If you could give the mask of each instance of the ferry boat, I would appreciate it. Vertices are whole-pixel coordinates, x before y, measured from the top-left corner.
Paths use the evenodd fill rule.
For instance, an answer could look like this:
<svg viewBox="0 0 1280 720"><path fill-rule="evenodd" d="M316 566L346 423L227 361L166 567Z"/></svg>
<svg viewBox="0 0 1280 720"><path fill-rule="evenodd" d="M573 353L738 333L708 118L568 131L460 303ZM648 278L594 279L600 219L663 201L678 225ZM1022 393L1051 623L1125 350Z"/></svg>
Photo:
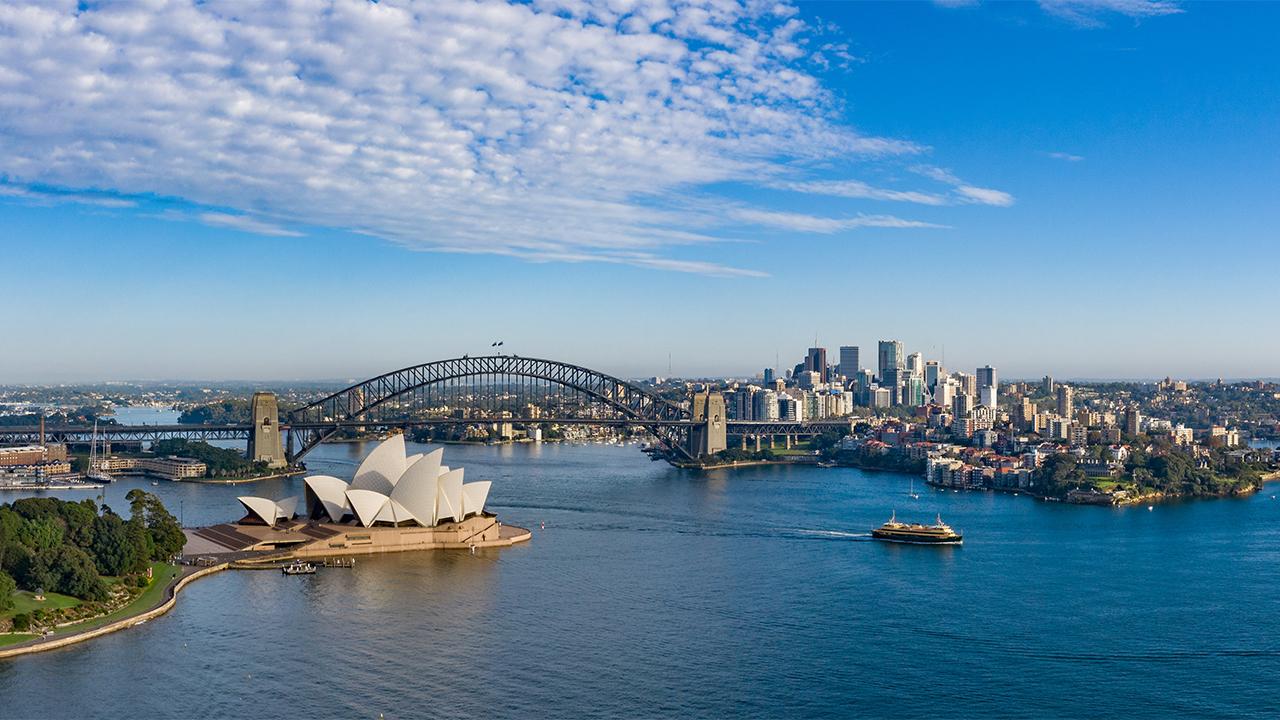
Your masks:
<svg viewBox="0 0 1280 720"><path fill-rule="evenodd" d="M962 544L964 538L948 525L942 522L940 516L937 517L935 524L929 525L914 523L907 523L896 521L896 511L889 521L872 531L872 538L893 542L919 544Z"/></svg>
<svg viewBox="0 0 1280 720"><path fill-rule="evenodd" d="M281 568L283 574L290 575L316 574L316 566L307 562L296 561Z"/></svg>

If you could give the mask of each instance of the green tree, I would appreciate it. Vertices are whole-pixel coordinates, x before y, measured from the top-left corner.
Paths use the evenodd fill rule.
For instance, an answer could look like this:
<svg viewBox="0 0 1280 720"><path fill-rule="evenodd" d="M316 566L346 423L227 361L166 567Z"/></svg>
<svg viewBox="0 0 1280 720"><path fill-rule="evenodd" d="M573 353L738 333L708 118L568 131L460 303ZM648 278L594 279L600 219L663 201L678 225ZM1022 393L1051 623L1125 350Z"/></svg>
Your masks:
<svg viewBox="0 0 1280 720"><path fill-rule="evenodd" d="M88 600L105 600L107 596L106 585L102 580L92 559L81 549L67 544L51 550L46 559L50 574L53 579L53 587L57 592Z"/></svg>
<svg viewBox="0 0 1280 720"><path fill-rule="evenodd" d="M95 563L100 573L107 575L122 575L132 571L140 565L139 548L129 534L124 521L113 513L107 513L97 518L95 532L95 540L92 550Z"/></svg>
<svg viewBox="0 0 1280 720"><path fill-rule="evenodd" d="M7 573L0 571L0 613L10 611L14 606L14 600L13 595L17 588L15 580Z"/></svg>

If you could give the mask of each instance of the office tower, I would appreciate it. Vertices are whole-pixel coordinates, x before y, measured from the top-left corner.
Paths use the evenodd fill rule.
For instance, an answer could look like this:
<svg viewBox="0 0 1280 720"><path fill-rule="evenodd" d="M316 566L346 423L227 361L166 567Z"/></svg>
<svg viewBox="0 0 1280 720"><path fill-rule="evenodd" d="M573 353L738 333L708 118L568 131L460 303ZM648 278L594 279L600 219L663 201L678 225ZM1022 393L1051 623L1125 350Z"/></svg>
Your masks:
<svg viewBox="0 0 1280 720"><path fill-rule="evenodd" d="M1057 385L1057 414L1064 418L1070 418L1073 411L1073 391L1071 387L1067 385Z"/></svg>
<svg viewBox="0 0 1280 720"><path fill-rule="evenodd" d="M838 373L848 379L854 379L860 368L859 346L841 346L839 350L839 354Z"/></svg>
<svg viewBox="0 0 1280 720"><path fill-rule="evenodd" d="M974 401L973 396L965 393L957 393L954 398L952 405L953 414L956 419L967 418L974 408Z"/></svg>
<svg viewBox="0 0 1280 720"><path fill-rule="evenodd" d="M976 376L960 372L956 372L952 377L958 382L958 391L973 397L977 397L977 385Z"/></svg>
<svg viewBox="0 0 1280 720"><path fill-rule="evenodd" d="M939 379L943 373L942 369L938 361L929 360L925 364L925 383L927 391L931 393L935 390Z"/></svg>
<svg viewBox="0 0 1280 720"><path fill-rule="evenodd" d="M774 368L764 368L763 379L765 386L770 386L773 384L775 377L775 372Z"/></svg>
<svg viewBox="0 0 1280 720"><path fill-rule="evenodd" d="M997 373L994 367L988 366L977 368L976 373L977 385L979 389L985 387L997 387Z"/></svg>
<svg viewBox="0 0 1280 720"><path fill-rule="evenodd" d="M829 381L829 370L827 366L826 355L826 348L813 347L808 349L803 369L806 371L811 371L819 373L820 379L824 383Z"/></svg>
<svg viewBox="0 0 1280 720"><path fill-rule="evenodd" d="M899 370L904 367L903 344L896 340L880 340L878 344L878 376L884 385L886 371Z"/></svg>
<svg viewBox="0 0 1280 720"><path fill-rule="evenodd" d="M879 383L880 387L889 391L892 399L891 402L894 406L900 404L902 395L901 390L902 381L905 374L904 370L900 368L886 368L884 371Z"/></svg>
<svg viewBox="0 0 1280 720"><path fill-rule="evenodd" d="M976 383L980 404L993 409L997 407L998 397L998 390L997 374L996 369L988 365L976 369Z"/></svg>
<svg viewBox="0 0 1280 720"><path fill-rule="evenodd" d="M906 370L909 375L923 377L924 367L924 361L921 353L915 352L907 356L906 361Z"/></svg>
<svg viewBox="0 0 1280 720"><path fill-rule="evenodd" d="M1042 379L1042 391L1048 395L1052 395L1055 390L1055 385L1054 380L1051 376L1047 375Z"/></svg>
<svg viewBox="0 0 1280 720"><path fill-rule="evenodd" d="M910 374L903 381L903 391L902 404L909 407L919 407L925 404L925 397L924 380L922 376Z"/></svg>

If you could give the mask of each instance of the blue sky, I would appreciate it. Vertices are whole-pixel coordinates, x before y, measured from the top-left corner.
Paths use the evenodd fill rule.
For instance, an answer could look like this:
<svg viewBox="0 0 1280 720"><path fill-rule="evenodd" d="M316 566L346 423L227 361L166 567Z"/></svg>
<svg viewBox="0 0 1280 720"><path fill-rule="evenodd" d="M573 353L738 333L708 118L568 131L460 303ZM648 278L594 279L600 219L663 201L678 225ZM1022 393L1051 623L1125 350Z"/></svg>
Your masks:
<svg viewBox="0 0 1280 720"><path fill-rule="evenodd" d="M247 17L220 3L152 9L11 4L0 10L0 233L10 331L0 354L0 383L135 378L358 378L408 364L483 350L498 337L515 353L568 360L631 376L675 374L744 374L796 361L815 337L829 348L893 337L960 370L991 362L1006 377L1280 376L1280 336L1275 335L1280 115L1280 6L1257 3L807 3L717 10L717 2L669 9L656 0L629 7L552 2L518 5L348 3Z"/></svg>

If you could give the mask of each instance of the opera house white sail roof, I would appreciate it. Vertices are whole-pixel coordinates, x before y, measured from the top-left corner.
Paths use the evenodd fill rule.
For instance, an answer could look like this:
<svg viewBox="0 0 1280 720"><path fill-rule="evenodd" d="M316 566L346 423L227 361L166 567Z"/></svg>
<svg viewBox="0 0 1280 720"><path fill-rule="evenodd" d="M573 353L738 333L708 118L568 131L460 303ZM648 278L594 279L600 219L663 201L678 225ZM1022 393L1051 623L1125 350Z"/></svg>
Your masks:
<svg viewBox="0 0 1280 720"><path fill-rule="evenodd" d="M424 454L406 455L404 436L396 433L383 441L362 461L350 483L332 476L318 475L305 477L306 497L305 512L308 518L336 523L353 522L366 527L376 524L433 526L446 521L459 521L482 512L491 486L490 481L463 483L463 468L450 469L442 464L443 448ZM298 497L278 501L257 497L239 497L240 501L252 517L270 526L294 517Z"/></svg>
<svg viewBox="0 0 1280 720"><path fill-rule="evenodd" d="M430 528L443 521L458 521L483 511L491 482L463 483L463 468L452 469L442 464L443 448L428 453L406 456L404 436L396 434L383 441L361 462L350 485L332 476L311 476L306 478L306 511L309 517L337 523L352 520L366 527L379 523L397 525L414 524Z"/></svg>

